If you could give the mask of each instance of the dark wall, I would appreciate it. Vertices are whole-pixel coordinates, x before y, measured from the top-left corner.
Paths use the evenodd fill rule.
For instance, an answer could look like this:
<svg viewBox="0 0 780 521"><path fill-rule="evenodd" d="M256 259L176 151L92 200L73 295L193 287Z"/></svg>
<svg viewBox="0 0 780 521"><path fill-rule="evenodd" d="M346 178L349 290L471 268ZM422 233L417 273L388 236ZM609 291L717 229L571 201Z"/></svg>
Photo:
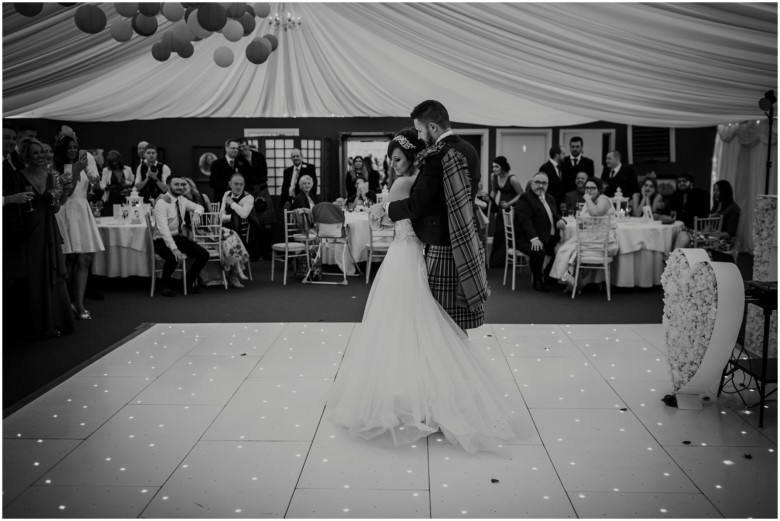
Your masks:
<svg viewBox="0 0 780 521"><path fill-rule="evenodd" d="M343 132L393 132L412 124L410 118L190 118L182 119L165 118L156 120L138 120L117 122L73 123L80 143L84 148L118 149L128 163L133 165L136 144L143 139L165 149L165 159L174 171L193 174L193 146L221 146L227 138L243 135L245 128L298 128L302 138L326 138L326 161L323 167L329 188L325 196L330 200L337 196L339 177L339 134ZM693 175L698 186L709 187L716 127L676 129L677 162L672 164L641 165L635 169L641 174L653 169L661 177L672 177L684 171ZM30 123L37 128L39 137L52 143L58 121L42 119L13 119L4 121L18 127L23 123ZM578 125L578 128L615 128L617 149L625 153L627 149L627 129L625 125L601 122ZM487 152L491 158L495 155L496 139L496 127L490 127L490 144ZM457 128L485 128L481 125L453 123ZM553 131L553 141L558 143L558 128Z"/></svg>

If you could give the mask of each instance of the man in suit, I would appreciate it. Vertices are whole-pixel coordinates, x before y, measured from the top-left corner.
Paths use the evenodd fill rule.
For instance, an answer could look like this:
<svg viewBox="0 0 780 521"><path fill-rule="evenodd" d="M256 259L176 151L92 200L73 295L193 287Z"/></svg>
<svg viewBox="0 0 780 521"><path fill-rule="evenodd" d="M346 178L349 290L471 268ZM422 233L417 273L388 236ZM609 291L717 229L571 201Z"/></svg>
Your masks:
<svg viewBox="0 0 780 521"><path fill-rule="evenodd" d="M709 216L709 196L708 192L700 188L695 187L693 177L686 172L678 176L677 183L677 188L670 198L669 203L664 210L672 215L677 219L684 222L685 226L691 229L694 227L694 217L702 218Z"/></svg>
<svg viewBox="0 0 780 521"><path fill-rule="evenodd" d="M283 179L280 196L280 201L283 208L287 202L292 200L300 191L299 180L302 175L309 175L313 181L313 186L310 193L317 194L317 182L316 171L314 165L303 162L300 149L292 149L290 157L294 164L283 171Z"/></svg>
<svg viewBox="0 0 780 521"><path fill-rule="evenodd" d="M415 233L424 244L429 283L432 294L452 318L463 330L480 326L484 323L484 304L489 296L484 252L478 236L473 211L473 195L470 191L472 182L466 158L446 140L452 133L447 109L439 101L427 100L416 106L411 114L418 136L429 148L417 152L416 161L421 168L407 199L373 205L370 214L379 219L386 213L393 222L409 218Z"/></svg>
<svg viewBox="0 0 780 521"><path fill-rule="evenodd" d="M614 150L607 153L605 161L606 165L601 175L601 178L605 185L604 194L608 197L614 197L617 188L621 188L622 196L630 199L633 194L639 192L639 186L637 176L631 167L626 165L622 165L622 156L619 151Z"/></svg>
<svg viewBox="0 0 780 521"><path fill-rule="evenodd" d="M571 191L576 189L576 175L580 172L585 172L588 178L595 176L595 166L593 160L583 155L583 141L581 137L577 136L573 136L570 140L569 147L570 154L563 159L563 189L564 193Z"/></svg>
<svg viewBox="0 0 780 521"><path fill-rule="evenodd" d="M544 282L552 267L555 254L555 246L560 238L559 230L565 228L565 222L559 214L555 200L547 191L549 185L547 173L537 172L533 177L531 183L531 190L522 194L516 204L515 225L517 231L518 247L524 254L528 255L533 281L533 287L536 291L545 292L549 291ZM544 262L548 255L550 259L545 269Z"/></svg>
<svg viewBox="0 0 780 521"><path fill-rule="evenodd" d="M556 209L564 200L564 189L562 164L563 156L563 149L558 145L553 145L549 151L549 160L539 167L539 172L543 172L547 175L549 182L546 193L554 198L556 205Z"/></svg>
<svg viewBox="0 0 780 521"><path fill-rule="evenodd" d="M218 159L213 162L211 166L209 184L213 191L213 202L221 203L225 192L229 189L228 184L233 174L240 171L238 159L239 149L239 140L230 138L225 143L225 153L224 157Z"/></svg>
<svg viewBox="0 0 780 521"><path fill-rule="evenodd" d="M16 129L9 125L3 125L3 172L9 172L23 169L24 165L19 158L16 152L16 146L18 141ZM6 177L9 177L4 175L4 182Z"/></svg>
<svg viewBox="0 0 780 521"><path fill-rule="evenodd" d="M273 203L268 186L268 173L266 157L258 151L251 148L249 140L245 138L238 138L239 148L238 162L240 171L246 180L247 191L253 193L255 200L255 217L251 222L256 226L251 232L250 243L255 254L254 261L259 256L270 261L272 257L272 228L277 221Z"/></svg>

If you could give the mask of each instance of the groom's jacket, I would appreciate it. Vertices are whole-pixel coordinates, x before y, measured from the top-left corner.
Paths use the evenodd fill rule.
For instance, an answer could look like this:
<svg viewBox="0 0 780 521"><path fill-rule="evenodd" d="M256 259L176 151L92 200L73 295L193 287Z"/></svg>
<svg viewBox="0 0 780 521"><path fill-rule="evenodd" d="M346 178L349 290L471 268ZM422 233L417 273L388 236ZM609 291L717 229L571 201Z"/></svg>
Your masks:
<svg viewBox="0 0 780 521"><path fill-rule="evenodd" d="M428 157L414 182L409 198L390 203L388 207L388 214L392 222L410 218L415 233L421 242L428 245L447 246L451 245L448 221L448 211L443 183L443 158L450 146L446 145L438 152Z"/></svg>

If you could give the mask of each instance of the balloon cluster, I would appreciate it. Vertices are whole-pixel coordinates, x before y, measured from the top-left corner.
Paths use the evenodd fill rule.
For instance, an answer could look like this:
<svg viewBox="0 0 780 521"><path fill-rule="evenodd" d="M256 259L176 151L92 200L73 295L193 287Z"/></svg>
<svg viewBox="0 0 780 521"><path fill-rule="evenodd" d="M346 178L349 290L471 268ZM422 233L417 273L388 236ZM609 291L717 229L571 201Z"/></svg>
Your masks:
<svg viewBox="0 0 780 521"><path fill-rule="evenodd" d="M162 32L162 37L152 46L151 53L157 61L167 61L174 52L183 58L190 58L195 52L193 43L209 37L216 32L221 34L228 42L237 42L243 37L253 35L257 26L256 18L266 18L270 13L270 4L265 2L249 3L240 2L236 3L134 3L116 2L113 7L122 18L112 21L109 31L113 39L119 42L128 42L136 32L139 36L150 37L158 31L158 14L173 24ZM82 31L89 34L96 34L103 31L107 24L107 16L97 5L85 4L77 8L74 15L75 24ZM253 64L263 64L280 43L275 35L267 34L253 39L246 48L246 58ZM234 51L223 44L214 51L213 59L219 67L229 67L234 61ZM13 3L16 11L25 16L34 17L42 12L43 3ZM62 3L68 7L74 3Z"/></svg>

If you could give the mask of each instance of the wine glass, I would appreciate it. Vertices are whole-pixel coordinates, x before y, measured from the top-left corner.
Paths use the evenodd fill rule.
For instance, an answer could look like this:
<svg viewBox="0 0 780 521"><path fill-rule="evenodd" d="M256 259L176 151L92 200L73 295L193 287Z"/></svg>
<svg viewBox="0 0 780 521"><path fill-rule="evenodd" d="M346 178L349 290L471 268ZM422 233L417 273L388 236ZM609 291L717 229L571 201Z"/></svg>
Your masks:
<svg viewBox="0 0 780 521"><path fill-rule="evenodd" d="M31 185L27 185L23 187L25 192L30 192L34 193L34 189ZM35 208L33 208L32 203L32 198L29 202L28 200L29 209L27 210L28 214L30 212L36 212Z"/></svg>
<svg viewBox="0 0 780 521"><path fill-rule="evenodd" d="M51 206L56 206L62 193L62 187L61 182L59 176L55 172L51 172L53 177L53 183L52 188L46 190L51 194L52 198Z"/></svg>

